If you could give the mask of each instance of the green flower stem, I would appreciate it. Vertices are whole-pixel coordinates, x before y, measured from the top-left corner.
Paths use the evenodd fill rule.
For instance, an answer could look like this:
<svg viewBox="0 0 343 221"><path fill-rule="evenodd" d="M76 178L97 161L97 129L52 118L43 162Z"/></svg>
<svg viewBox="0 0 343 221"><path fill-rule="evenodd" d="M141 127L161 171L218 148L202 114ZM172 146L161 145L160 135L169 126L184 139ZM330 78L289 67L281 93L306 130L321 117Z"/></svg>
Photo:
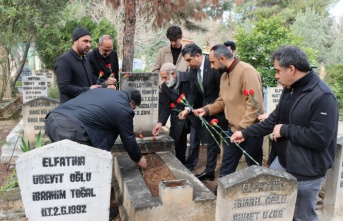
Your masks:
<svg viewBox="0 0 343 221"><path fill-rule="evenodd" d="M211 131L208 127L208 125L207 127L208 123L203 117L199 117L202 122L202 125L206 126L205 127L209 132L219 147L220 149L220 144L219 143ZM217 132L216 129L215 131Z"/></svg>
<svg viewBox="0 0 343 221"><path fill-rule="evenodd" d="M154 168L155 166L155 164L150 154L149 150L146 145L145 140L144 142L143 138L141 138L143 145L145 148L150 158L153 163Z"/></svg>
<svg viewBox="0 0 343 221"><path fill-rule="evenodd" d="M255 164L260 166L260 164L256 161L241 147L240 146L240 145L235 142L233 142L243 153L244 154L250 158ZM220 126L216 124L215 127L220 129L220 131L224 134L229 138L231 139L231 136L227 135L229 134L221 128L219 127ZM221 136L224 141L228 146L229 144L229 143ZM219 133L216 129L215 131L219 134Z"/></svg>
<svg viewBox="0 0 343 221"><path fill-rule="evenodd" d="M257 115L260 115L260 111L259 113L260 108L259 108L257 103L254 97L254 95L253 97L250 93L249 96L249 98L250 96L253 101L254 105L254 106L257 110Z"/></svg>
<svg viewBox="0 0 343 221"><path fill-rule="evenodd" d="M99 77L96 84L97 85L99 81L100 77Z"/></svg>

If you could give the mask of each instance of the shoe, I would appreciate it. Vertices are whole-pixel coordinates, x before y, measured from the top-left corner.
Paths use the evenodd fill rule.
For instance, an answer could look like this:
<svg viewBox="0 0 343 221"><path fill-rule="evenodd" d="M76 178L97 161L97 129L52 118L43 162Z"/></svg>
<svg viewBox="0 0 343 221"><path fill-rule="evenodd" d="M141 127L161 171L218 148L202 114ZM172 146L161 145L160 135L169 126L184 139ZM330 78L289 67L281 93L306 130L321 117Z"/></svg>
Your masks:
<svg viewBox="0 0 343 221"><path fill-rule="evenodd" d="M118 215L118 212L113 208L111 208L110 211L109 215L109 219L110 221Z"/></svg>
<svg viewBox="0 0 343 221"><path fill-rule="evenodd" d="M214 175L209 175L208 173L204 172L203 173L196 175L195 176L200 180L207 180L214 181Z"/></svg>

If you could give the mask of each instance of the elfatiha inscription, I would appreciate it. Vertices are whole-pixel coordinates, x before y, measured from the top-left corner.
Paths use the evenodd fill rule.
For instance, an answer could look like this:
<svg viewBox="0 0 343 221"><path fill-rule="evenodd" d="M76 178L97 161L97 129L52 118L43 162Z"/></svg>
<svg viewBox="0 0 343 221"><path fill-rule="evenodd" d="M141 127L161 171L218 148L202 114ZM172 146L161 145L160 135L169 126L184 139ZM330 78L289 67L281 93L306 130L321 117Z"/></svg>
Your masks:
<svg viewBox="0 0 343 221"><path fill-rule="evenodd" d="M242 187L242 193L257 192L271 191L275 191L284 189L284 185L282 181L273 181L271 182L258 182L251 184L252 183L243 184Z"/></svg>
<svg viewBox="0 0 343 221"><path fill-rule="evenodd" d="M85 157L71 156L69 157L43 157L42 160L42 166L45 167L54 167L61 166L59 167L68 166L84 166L85 164Z"/></svg>

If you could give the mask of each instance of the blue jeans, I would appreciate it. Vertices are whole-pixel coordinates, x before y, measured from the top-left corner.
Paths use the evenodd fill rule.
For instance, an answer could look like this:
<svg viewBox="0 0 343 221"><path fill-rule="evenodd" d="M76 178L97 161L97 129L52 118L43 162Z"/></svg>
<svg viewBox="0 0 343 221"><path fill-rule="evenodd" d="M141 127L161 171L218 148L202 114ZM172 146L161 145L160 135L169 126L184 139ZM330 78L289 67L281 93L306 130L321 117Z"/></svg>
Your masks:
<svg viewBox="0 0 343 221"><path fill-rule="evenodd" d="M224 148L224 152L222 162L222 166L220 170L220 177L230 174L236 171L237 166L241 157L243 153L241 149L234 143L231 143L229 138L226 137L226 142ZM252 137L254 138L247 139L243 142L238 145L244 150L260 165L262 165L262 158L263 156L262 151L263 137ZM246 161L248 166L255 165L257 164L252 160L246 155L245 154ZM230 136L233 134L230 129L226 132Z"/></svg>
<svg viewBox="0 0 343 221"><path fill-rule="evenodd" d="M302 181L298 181L298 189L293 221L318 221L318 219L317 215L315 211L317 200L317 199L324 177L323 177L312 180ZM285 168L283 168L280 164L277 156L270 166L270 169L273 169L281 171L286 172Z"/></svg>

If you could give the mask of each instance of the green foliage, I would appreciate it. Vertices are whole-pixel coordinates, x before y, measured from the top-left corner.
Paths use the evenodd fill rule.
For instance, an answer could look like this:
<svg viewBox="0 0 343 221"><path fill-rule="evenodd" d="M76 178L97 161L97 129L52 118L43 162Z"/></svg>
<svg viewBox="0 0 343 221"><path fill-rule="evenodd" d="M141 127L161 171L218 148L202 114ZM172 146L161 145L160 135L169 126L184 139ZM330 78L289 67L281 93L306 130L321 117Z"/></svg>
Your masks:
<svg viewBox="0 0 343 221"><path fill-rule="evenodd" d="M0 195L1 195L9 189L13 188L18 186L18 181L16 176L16 172L14 169L13 171L7 178L4 184L1 186L0 191Z"/></svg>
<svg viewBox="0 0 343 221"><path fill-rule="evenodd" d="M52 86L54 87L49 87L48 90L48 97L51 98L58 100L60 99L59 94L59 90L57 85Z"/></svg>
<svg viewBox="0 0 343 221"><path fill-rule="evenodd" d="M343 107L343 86L342 88L343 82L343 64L336 64L338 65L333 65L329 67L326 71L326 74L324 80L331 88L335 94L338 100L340 109L342 109Z"/></svg>
<svg viewBox="0 0 343 221"><path fill-rule="evenodd" d="M114 50L118 49L117 48L116 41L117 33L113 25L107 20L103 19L98 23L91 19L91 18L87 16L80 19L81 20L75 19L67 20L63 23L57 24L52 25L40 30L37 37L36 46L37 51L39 56L47 69L54 69L55 64L58 57L70 49L72 45L72 34L74 29L79 25L84 27L91 32L92 36L92 44L93 48L96 48L99 37L104 34L110 34L114 39Z"/></svg>
<svg viewBox="0 0 343 221"><path fill-rule="evenodd" d="M35 148L34 146L31 150L31 146L29 141L27 141L27 145L25 142L23 136L21 140L21 144L20 146L22 150L24 153L36 148L38 148L42 146L42 139L41 130L37 135L36 139Z"/></svg>
<svg viewBox="0 0 343 221"><path fill-rule="evenodd" d="M237 41L237 51L241 60L249 63L257 69L261 76L264 88L278 85L274 78L275 72L273 69L273 63L270 58L271 53L283 45L291 45L300 46L302 42L302 38L295 35L293 30L281 26L280 17L278 16L274 16L267 19L262 19L257 22L253 23L254 25L253 29L249 32L241 28L238 29L234 35L234 37ZM315 52L309 48L302 48L307 54L311 62L314 62Z"/></svg>
<svg viewBox="0 0 343 221"><path fill-rule="evenodd" d="M333 36L331 32L332 21L333 20L326 15L318 13L313 8L309 8L304 12L298 13L292 26L294 29L296 34L303 37L304 41L303 40L302 46L306 47L310 47L320 52L318 55L318 63L323 63L328 64L332 61L331 54L331 49L334 42Z"/></svg>

